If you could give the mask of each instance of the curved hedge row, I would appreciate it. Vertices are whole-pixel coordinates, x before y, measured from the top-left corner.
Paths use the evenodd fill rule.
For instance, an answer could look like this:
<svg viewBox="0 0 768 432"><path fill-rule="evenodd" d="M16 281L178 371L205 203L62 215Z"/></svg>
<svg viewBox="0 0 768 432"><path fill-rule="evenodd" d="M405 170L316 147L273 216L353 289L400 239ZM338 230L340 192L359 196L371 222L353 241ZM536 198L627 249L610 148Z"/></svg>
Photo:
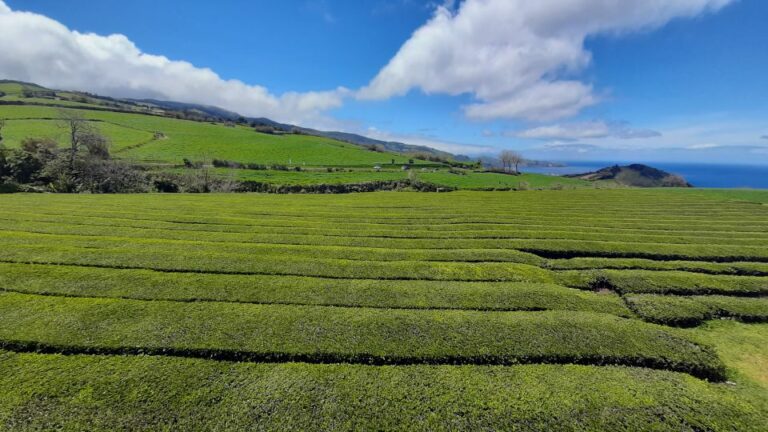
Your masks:
<svg viewBox="0 0 768 432"><path fill-rule="evenodd" d="M725 379L725 368L713 351L670 329L610 315L569 311L517 312L419 311L201 303L197 304L105 299L56 298L0 292L0 344L16 349L70 352L124 354L148 353L242 361L297 361L321 363L346 362L372 364L481 364L566 363L637 366L685 372L698 377L719 381Z"/></svg>
<svg viewBox="0 0 768 432"><path fill-rule="evenodd" d="M768 295L768 277L720 275L714 275L677 271L617 270L588 270L584 271L566 271L554 272L556 281L564 285L582 289L587 289L604 287L612 289L622 294L635 293L682 295L711 295L718 294L734 296L751 297Z"/></svg>
<svg viewBox="0 0 768 432"><path fill-rule="evenodd" d="M571 259L549 260L544 267L554 270L642 270L665 271L680 271L718 275L768 276L768 263L748 262L715 263L700 261L656 261L648 259L602 258L575 258Z"/></svg>
<svg viewBox="0 0 768 432"><path fill-rule="evenodd" d="M230 275L158 272L145 270L125 270L64 266L55 266L0 263L0 289L23 293L81 297L121 298L142 300L205 301L272 304L315 305L384 308L494 310L568 310L600 312L629 317L633 315L618 296L597 294L551 284L430 281L341 280L304 277L245 275Z"/></svg>
<svg viewBox="0 0 768 432"><path fill-rule="evenodd" d="M214 430L298 430L315 431L372 430L446 431L465 430L608 430L616 432L646 430L666 431L723 430L758 431L764 419L759 408L737 395L731 387L710 384L683 374L618 367L532 365L505 367L481 366L385 366L231 363L162 357L92 356L64 356L0 352L0 420L0 424L11 430L44 430L54 428L97 431Z"/></svg>
<svg viewBox="0 0 768 432"><path fill-rule="evenodd" d="M668 325L686 327L697 326L708 320L719 318L730 318L745 322L768 322L768 298L738 298L723 296L702 296L684 297L644 294L627 296L625 299L630 308L647 321Z"/></svg>

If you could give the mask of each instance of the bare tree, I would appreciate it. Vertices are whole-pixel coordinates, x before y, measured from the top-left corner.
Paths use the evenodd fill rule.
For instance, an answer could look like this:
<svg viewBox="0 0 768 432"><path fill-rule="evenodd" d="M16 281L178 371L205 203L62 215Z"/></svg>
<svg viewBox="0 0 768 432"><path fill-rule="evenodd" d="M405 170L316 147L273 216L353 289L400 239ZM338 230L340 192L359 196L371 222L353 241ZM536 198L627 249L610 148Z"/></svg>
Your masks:
<svg viewBox="0 0 768 432"><path fill-rule="evenodd" d="M513 166L515 174L519 173L519 164L525 160L522 155L516 152L508 150L505 150L500 153L500 158L502 162L504 170L508 172L512 171Z"/></svg>
<svg viewBox="0 0 768 432"><path fill-rule="evenodd" d="M69 154L69 167L71 171L75 171L75 164L78 152L88 139L87 137L92 136L95 132L92 126L78 112L61 110L60 113L61 123L61 127L67 129L70 143Z"/></svg>

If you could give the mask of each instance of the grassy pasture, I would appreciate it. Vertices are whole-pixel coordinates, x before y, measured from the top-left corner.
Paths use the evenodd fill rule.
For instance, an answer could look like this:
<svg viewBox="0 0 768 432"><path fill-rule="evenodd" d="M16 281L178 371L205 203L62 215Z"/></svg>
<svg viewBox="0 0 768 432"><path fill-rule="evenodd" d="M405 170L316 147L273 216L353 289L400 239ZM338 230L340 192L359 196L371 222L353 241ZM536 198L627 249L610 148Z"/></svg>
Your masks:
<svg viewBox="0 0 768 432"><path fill-rule="evenodd" d="M444 187L461 189L586 188L592 188L593 184L587 181L534 174L515 176L490 173L468 172L463 175L453 174L444 168L433 172L442 165L393 153L371 151L362 147L326 138L292 134L280 136L256 133L249 127L181 120L138 113L120 112L77 108L95 108L87 104L57 100L20 98L9 83L9 93L0 100L42 104L38 105L0 105L0 119L8 119L3 133L5 147L16 148L27 137L50 137L66 147L68 138L60 124L61 110L79 113L111 141L113 157L177 173L190 173L180 167L184 159L210 163L215 159L269 166L282 165L301 168L306 171L253 170L216 168L211 171L214 176L237 180L277 185L324 185L355 184L379 181L400 181L410 178ZM399 168L412 161L414 166L412 174ZM329 172L325 168L340 168L345 170ZM383 171L374 171L376 165L383 167ZM45 106L53 103L67 107ZM424 172L419 167L429 167ZM159 131L161 138L154 137Z"/></svg>
<svg viewBox="0 0 768 432"><path fill-rule="evenodd" d="M372 152L354 145L324 138L299 135L276 136L257 133L246 127L228 127L224 125L190 121L138 114L85 110L73 110L91 121L115 143L115 156L134 161L153 163L180 164L184 158L196 161L210 160L216 158L244 163L279 164L302 166L372 166L376 164L390 163L393 158L397 164L408 163L408 158L397 154ZM8 147L17 146L21 139L28 136L45 136L58 137L57 120L60 116L58 108L37 106L0 106L0 118L7 118ZM155 132L162 132L166 139L152 140Z"/></svg>
<svg viewBox="0 0 768 432"><path fill-rule="evenodd" d="M700 191L582 189L562 191L420 193L382 193L325 196L235 195L12 195L0 197L0 348L0 429L171 430L379 429L384 430L759 430L767 421L765 325L768 283L768 207L756 204L762 195Z"/></svg>

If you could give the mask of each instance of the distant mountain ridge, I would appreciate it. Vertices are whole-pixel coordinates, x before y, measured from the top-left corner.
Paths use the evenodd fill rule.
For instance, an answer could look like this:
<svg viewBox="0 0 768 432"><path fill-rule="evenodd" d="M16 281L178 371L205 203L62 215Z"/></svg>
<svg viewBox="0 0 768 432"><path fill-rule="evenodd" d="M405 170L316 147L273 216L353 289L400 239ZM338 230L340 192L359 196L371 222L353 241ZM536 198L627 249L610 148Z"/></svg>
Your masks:
<svg viewBox="0 0 768 432"><path fill-rule="evenodd" d="M642 164L633 164L626 166L621 166L617 165L605 168L592 172L580 174L567 175L563 177L575 178L592 181L608 180L612 180L622 185L636 187L694 187L682 177L665 171Z"/></svg>

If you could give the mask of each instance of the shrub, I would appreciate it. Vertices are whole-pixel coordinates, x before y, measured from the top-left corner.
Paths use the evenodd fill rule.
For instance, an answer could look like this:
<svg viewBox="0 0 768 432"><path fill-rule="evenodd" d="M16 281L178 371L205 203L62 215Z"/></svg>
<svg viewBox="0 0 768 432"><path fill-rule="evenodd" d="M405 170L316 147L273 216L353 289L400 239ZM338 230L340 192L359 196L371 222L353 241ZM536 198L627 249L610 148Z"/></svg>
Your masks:
<svg viewBox="0 0 768 432"><path fill-rule="evenodd" d="M10 181L12 182L0 182L0 194L7 194L19 192L19 186L17 183Z"/></svg>
<svg viewBox="0 0 768 432"><path fill-rule="evenodd" d="M166 193L177 193L181 191L180 181L179 177L163 173L162 174L154 175L152 179L152 183L154 188L157 192Z"/></svg>

